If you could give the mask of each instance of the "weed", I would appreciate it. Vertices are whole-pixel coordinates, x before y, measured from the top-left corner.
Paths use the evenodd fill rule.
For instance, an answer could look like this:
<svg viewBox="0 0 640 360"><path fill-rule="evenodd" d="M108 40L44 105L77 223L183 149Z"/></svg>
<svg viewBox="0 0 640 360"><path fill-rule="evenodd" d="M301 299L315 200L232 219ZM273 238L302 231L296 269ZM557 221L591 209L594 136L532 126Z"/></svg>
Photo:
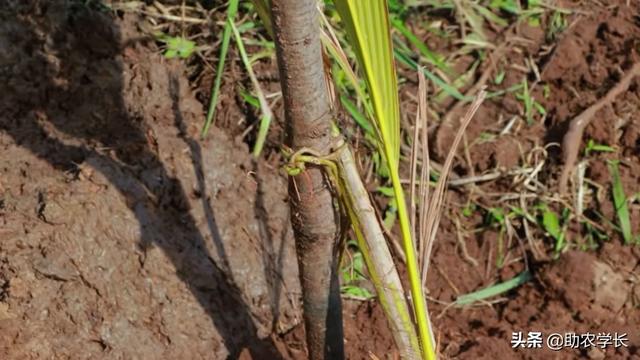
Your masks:
<svg viewBox="0 0 640 360"><path fill-rule="evenodd" d="M482 60L476 59L466 72L461 75L451 82L451 86L455 89L459 89L463 88L467 85L472 81L473 81L476 73L476 71ZM444 90L440 90L432 100L435 104L440 104L450 96L450 93Z"/></svg>
<svg viewBox="0 0 640 360"><path fill-rule="evenodd" d="M609 239L607 235L600 231L588 222L584 222L584 226L586 234L585 238L586 242L581 245L581 249L585 251L589 250L593 250L597 249L599 244Z"/></svg>
<svg viewBox="0 0 640 360"><path fill-rule="evenodd" d="M219 95L220 88L230 41L230 39L232 32L231 25L235 19L238 7L239 0L230 0L228 5L225 25L223 33L222 42L220 49L220 53L216 70L216 74L212 88L208 111L207 112L206 121L201 133L201 137L204 138L213 122L216 107Z"/></svg>
<svg viewBox="0 0 640 360"><path fill-rule="evenodd" d="M465 217L471 217L476 210L477 210L477 206L475 203L471 202L465 206L462 210L462 215Z"/></svg>
<svg viewBox="0 0 640 360"><path fill-rule="evenodd" d="M522 82L522 92L515 95L517 99L523 102L524 108L524 113L526 121L528 125L533 125L534 120L535 111L542 115L546 115L546 109L539 103L534 99L532 95L529 91L529 86L526 77Z"/></svg>
<svg viewBox="0 0 640 360"><path fill-rule="evenodd" d="M506 94L515 92L522 89L523 88L523 84L522 83L518 83L518 84L513 85L506 89L499 90L488 93L487 96L488 99L496 98L502 96Z"/></svg>
<svg viewBox="0 0 640 360"><path fill-rule="evenodd" d="M430 80L438 87L444 91L449 95L453 97L458 100L462 100L469 101L473 99L470 97L466 97L462 94L454 87L449 84L444 80L440 77L426 69L427 68L422 67L421 70L426 77ZM405 65L414 70L418 71L418 63L412 59L410 54L397 48L394 48L394 55L397 60L401 63Z"/></svg>
<svg viewBox="0 0 640 360"><path fill-rule="evenodd" d="M380 152L376 151L371 155L371 159L373 163L376 174L380 177L384 179L388 179L390 175L389 169Z"/></svg>
<svg viewBox="0 0 640 360"><path fill-rule="evenodd" d="M549 24L547 28L546 35L546 40L550 42L555 40L561 32L565 30L568 25L565 15L565 11L555 10L551 15Z"/></svg>
<svg viewBox="0 0 640 360"><path fill-rule="evenodd" d="M365 273L365 267L366 265L362 254L357 247L357 242L351 240L347 242L347 252L349 261L341 270L342 283L341 292L348 297L363 300L367 300L372 298L375 296L367 289L358 284L367 280Z"/></svg>
<svg viewBox="0 0 640 360"><path fill-rule="evenodd" d="M258 99L262 115L261 114L260 125L253 151L253 156L257 158L260 154L265 142L270 124L273 117L273 114L269 105L263 93L259 83L256 77L244 46L242 38L235 24L230 20L227 21L230 26L235 39L242 60L256 93L256 98Z"/></svg>
<svg viewBox="0 0 640 360"><path fill-rule="evenodd" d="M551 93L551 89L549 84L547 83L546 82L543 86L543 98L548 99L550 97Z"/></svg>
<svg viewBox="0 0 640 360"><path fill-rule="evenodd" d="M585 147L584 153L585 157L589 156L591 152L614 152L616 148L606 145L602 144L598 144L592 139L590 139L587 143Z"/></svg>
<svg viewBox="0 0 640 360"><path fill-rule="evenodd" d="M477 144L489 143L495 141L498 135L484 131L482 132L481 132L476 140L474 140L474 145Z"/></svg>
<svg viewBox="0 0 640 360"><path fill-rule="evenodd" d="M496 75L493 80L495 85L501 85L505 77L506 73L504 70L505 69L501 69Z"/></svg>
<svg viewBox="0 0 640 360"><path fill-rule="evenodd" d="M527 282L533 278L530 272L526 270L513 278L504 282L494 285L478 291L460 296L456 299L455 304L459 306L469 305L479 301L484 301L489 298L497 295L505 293Z"/></svg>
<svg viewBox="0 0 640 360"><path fill-rule="evenodd" d="M632 233L629 211L626 198L619 171L618 161L609 161L609 169L612 179L612 196L616 215L625 244L637 243L639 239L634 237Z"/></svg>
<svg viewBox="0 0 640 360"><path fill-rule="evenodd" d="M163 33L156 34L156 39L161 42L165 44L166 48L164 54L165 57L170 59L178 57L184 59L188 58L195 52L196 48L196 43L186 38L179 36L169 36Z"/></svg>
<svg viewBox="0 0 640 360"><path fill-rule="evenodd" d="M366 140L371 144L375 144L375 136L376 136L374 127L364 114L360 112L356 104L355 104L347 97L341 94L340 98L341 104L358 126L360 126L364 132Z"/></svg>
<svg viewBox="0 0 640 360"><path fill-rule="evenodd" d="M257 97L254 96L246 90L244 89L240 89L239 92L240 97L242 98L244 102L256 109L260 110L260 103Z"/></svg>
<svg viewBox="0 0 640 360"><path fill-rule="evenodd" d="M496 262L496 267L500 268L504 265L505 253L504 239L504 235L507 229L506 216L504 209L498 207L495 207L487 209L487 215L485 221L488 226L493 227L498 229L497 253Z"/></svg>
<svg viewBox="0 0 640 360"><path fill-rule="evenodd" d="M265 115L262 115L259 128L254 147L253 153L255 157L258 157L263 147L266 140L270 123L265 117ZM260 101L258 97L254 96L242 88L240 91L240 95L243 100L252 107L259 111L262 109Z"/></svg>
<svg viewBox="0 0 640 360"><path fill-rule="evenodd" d="M541 0L528 0L525 8L522 7L520 0L492 0L489 5L492 9L504 12L512 16L516 16L519 21L528 21L529 26L539 26L542 14L544 13Z"/></svg>
<svg viewBox="0 0 640 360"><path fill-rule="evenodd" d="M406 25L403 20L396 16L391 16L391 25L402 34L419 52L426 62L433 65L448 74L452 72L449 66L447 65L445 57L436 53L429 49L427 45L418 38Z"/></svg>
<svg viewBox="0 0 640 360"><path fill-rule="evenodd" d="M539 203L535 208L537 209L540 215L539 225L544 229L546 233L554 239L555 243L554 247L554 251L557 255L564 250L567 244L566 237L566 228L570 214L570 210L565 208L560 216L545 203Z"/></svg>
<svg viewBox="0 0 640 360"><path fill-rule="evenodd" d="M489 5L492 9L501 10L505 12L510 14L515 15L519 14L521 10L520 2L516 0L492 0Z"/></svg>

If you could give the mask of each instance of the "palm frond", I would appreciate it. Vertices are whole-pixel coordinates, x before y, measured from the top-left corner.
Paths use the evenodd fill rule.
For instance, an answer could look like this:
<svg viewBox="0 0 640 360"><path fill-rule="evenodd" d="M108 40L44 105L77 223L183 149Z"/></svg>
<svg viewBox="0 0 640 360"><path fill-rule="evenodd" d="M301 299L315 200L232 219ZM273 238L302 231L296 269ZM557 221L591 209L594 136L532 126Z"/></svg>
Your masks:
<svg viewBox="0 0 640 360"><path fill-rule="evenodd" d="M380 137L379 144L388 166L398 208L398 215L405 254L414 314L418 330L422 357L430 360L436 358L434 341L426 307L417 261L416 251L414 243L403 190L398 171L400 156L400 118L398 89L388 14L387 3L383 0L336 0L335 5L345 26L349 38L365 78L374 112L376 126Z"/></svg>

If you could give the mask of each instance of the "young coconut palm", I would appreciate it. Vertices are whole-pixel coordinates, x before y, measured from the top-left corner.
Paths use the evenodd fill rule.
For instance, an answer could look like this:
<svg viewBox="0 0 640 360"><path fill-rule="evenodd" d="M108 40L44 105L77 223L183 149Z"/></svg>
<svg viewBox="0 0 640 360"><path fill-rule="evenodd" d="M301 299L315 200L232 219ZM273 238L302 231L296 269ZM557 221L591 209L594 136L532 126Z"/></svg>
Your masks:
<svg viewBox="0 0 640 360"><path fill-rule="evenodd" d="M421 77L420 110L422 125L421 219L418 234L421 239L422 277L419 265L413 228L418 224L411 224L399 175L400 149L400 113L397 83L386 0L334 0L335 4L343 22L365 79L369 96L362 99L375 125L377 145L386 162L398 207L398 215L410 287L412 310L410 314L399 277L379 223L357 170L351 149L343 143L340 135L331 131L332 114L321 50L319 17L315 0L265 0L254 0L268 29L273 32L276 43L291 150L289 166L292 219L296 239L303 292L304 313L310 359L337 359L343 357L339 294L337 285L335 240L340 215L333 211L331 196L335 194L340 201L342 214L349 217L370 274L392 329L395 341L403 358L436 359L436 351L423 290L429 256L435 237L449 169L462 133L483 99L482 92L472 105L453 144L431 200L425 175L428 171L428 154L426 140L426 89ZM334 56L341 54L338 43L322 32L324 43ZM412 176L416 178L417 145L413 147ZM348 74L353 72L344 56L338 62ZM414 142L419 142L417 121ZM269 19L264 9L271 9Z"/></svg>

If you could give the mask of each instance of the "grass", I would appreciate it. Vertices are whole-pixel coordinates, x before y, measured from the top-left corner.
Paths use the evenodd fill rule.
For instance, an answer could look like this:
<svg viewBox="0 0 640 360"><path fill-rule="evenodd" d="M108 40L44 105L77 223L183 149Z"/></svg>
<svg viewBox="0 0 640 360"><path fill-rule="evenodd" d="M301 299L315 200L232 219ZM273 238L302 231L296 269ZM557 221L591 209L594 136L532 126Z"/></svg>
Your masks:
<svg viewBox="0 0 640 360"><path fill-rule="evenodd" d="M523 271L523 272L511 279L468 294L462 295L456 298L455 304L459 306L467 306L477 302L485 302L491 298L508 292L518 287L532 279L532 274L528 271Z"/></svg>
<svg viewBox="0 0 640 360"><path fill-rule="evenodd" d="M448 74L453 73L445 58L428 48L428 46L423 42L411 31L403 20L397 16L391 16L391 23L394 29L398 30L418 51L421 56L425 61Z"/></svg>
<svg viewBox="0 0 640 360"><path fill-rule="evenodd" d="M540 224L547 234L555 240L554 251L557 254L564 250L567 244L566 233L566 226L569 214L568 209L564 210L562 218L545 203L540 203L537 207L540 213Z"/></svg>
<svg viewBox="0 0 640 360"><path fill-rule="evenodd" d="M218 101L221 83L230 42L232 31L232 25L235 20L238 8L239 0L230 0L228 6L226 19L224 27L218 60L215 77L211 92L211 96L204 126L201 132L201 137L204 138L213 122L215 116L215 112Z"/></svg>
<svg viewBox="0 0 640 360"><path fill-rule="evenodd" d="M261 114L259 129L256 141L252 153L255 158L259 157L265 142L268 132L269 127L273 117L273 114L259 83L258 79L253 71L252 64L249 59L244 46L243 40L235 24L230 20L227 21L230 26L235 39L242 60L253 85L261 112Z"/></svg>
<svg viewBox="0 0 640 360"><path fill-rule="evenodd" d="M529 84L526 78L522 80L522 92L516 94L516 98L521 101L522 101L524 109L524 114L526 121L528 125L532 125L534 122L534 117L537 112L541 115L546 115L546 109L538 102L535 99L532 95L529 90Z"/></svg>
<svg viewBox="0 0 640 360"><path fill-rule="evenodd" d="M473 98L469 97L466 97L457 89L449 84L443 79L437 75L430 71L425 68L420 68L420 70L433 84L441 89L449 95L458 100L470 101ZM397 48L394 48L394 54L395 58L402 64L408 67L412 70L417 71L419 67L418 62L412 59L411 54Z"/></svg>
<svg viewBox="0 0 640 360"><path fill-rule="evenodd" d="M505 253L504 236L507 230L507 224L506 215L504 211L501 207L494 207L487 209L487 225L491 227L497 227L498 234L497 245L496 268L502 268L504 264Z"/></svg>
<svg viewBox="0 0 640 360"><path fill-rule="evenodd" d="M566 16L569 12L565 10L554 10L552 15L551 20L546 32L546 37L547 41L552 41L556 40L559 34L567 28L568 24Z"/></svg>
<svg viewBox="0 0 640 360"><path fill-rule="evenodd" d="M164 53L164 56L169 59L176 58L180 58L184 59L188 58L195 52L196 48L195 42L180 36L169 36L160 32L155 38L166 45L166 49Z"/></svg>
<svg viewBox="0 0 640 360"><path fill-rule="evenodd" d="M364 132L369 142L374 143L376 135L374 126L373 126L368 118L361 112L356 104L350 100L348 96L342 95L340 97L341 104L355 122Z"/></svg>
<svg viewBox="0 0 640 360"><path fill-rule="evenodd" d="M596 143L593 139L589 139L585 147L584 154L585 157L588 157L591 153L598 152L615 152L616 150L615 148L607 145L601 144Z"/></svg>
<svg viewBox="0 0 640 360"><path fill-rule="evenodd" d="M346 252L347 256L342 267L341 272L342 280L341 291L343 295L352 299L365 301L375 297L367 288L363 287L360 283L367 281L365 261L362 253L359 249L356 241L351 240L346 243L347 248Z"/></svg>
<svg viewBox="0 0 640 360"><path fill-rule="evenodd" d="M609 169L612 179L612 197L616 216L625 245L626 244L638 243L638 238L635 238L632 233L631 224L627 200L622 183L619 170L619 163L616 161L609 161Z"/></svg>

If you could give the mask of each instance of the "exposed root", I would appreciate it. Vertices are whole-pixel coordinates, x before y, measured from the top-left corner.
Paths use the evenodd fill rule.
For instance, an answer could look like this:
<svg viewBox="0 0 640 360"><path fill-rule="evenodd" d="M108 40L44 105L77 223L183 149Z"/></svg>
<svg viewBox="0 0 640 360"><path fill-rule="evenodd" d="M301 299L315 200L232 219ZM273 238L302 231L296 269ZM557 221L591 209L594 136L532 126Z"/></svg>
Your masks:
<svg viewBox="0 0 640 360"><path fill-rule="evenodd" d="M575 163L577 159L582 138L585 128L589 124L596 113L605 106L612 102L618 95L626 91L634 77L640 74L640 63L636 63L618 83L602 98L585 110L571 121L568 130L563 139L563 158L564 166L559 181L559 190L562 195L567 193L568 180L572 173Z"/></svg>
<svg viewBox="0 0 640 360"><path fill-rule="evenodd" d="M457 241L459 245L464 260L474 267L478 267L479 265L478 261L469 254L466 245L465 237L462 231L462 226L458 218L456 216L455 221L455 225L457 230L456 235L457 233Z"/></svg>

